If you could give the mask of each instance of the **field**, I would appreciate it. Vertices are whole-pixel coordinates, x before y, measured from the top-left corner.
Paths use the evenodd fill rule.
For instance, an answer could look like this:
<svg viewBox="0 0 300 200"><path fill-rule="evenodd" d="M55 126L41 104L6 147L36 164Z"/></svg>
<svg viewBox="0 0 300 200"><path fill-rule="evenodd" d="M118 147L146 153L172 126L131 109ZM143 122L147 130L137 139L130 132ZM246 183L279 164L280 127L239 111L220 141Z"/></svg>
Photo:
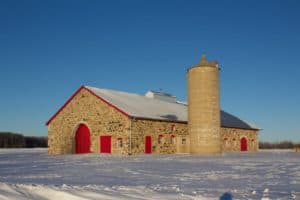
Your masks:
<svg viewBox="0 0 300 200"><path fill-rule="evenodd" d="M47 149L0 149L0 199L42 199L57 199L61 200L68 199L183 199L225 199L230 196L234 199L300 199L300 154L289 151L261 151L257 153L229 153L216 157L203 157L186 155L134 156L116 156L95 154L75 155L47 156Z"/></svg>

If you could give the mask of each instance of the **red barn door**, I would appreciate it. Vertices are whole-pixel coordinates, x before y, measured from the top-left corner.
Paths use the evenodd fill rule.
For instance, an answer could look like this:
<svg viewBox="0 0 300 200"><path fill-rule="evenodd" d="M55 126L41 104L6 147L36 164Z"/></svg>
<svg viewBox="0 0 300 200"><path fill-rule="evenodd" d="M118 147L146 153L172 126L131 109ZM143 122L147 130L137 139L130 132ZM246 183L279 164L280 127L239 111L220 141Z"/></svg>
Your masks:
<svg viewBox="0 0 300 200"><path fill-rule="evenodd" d="M152 152L152 143L151 136L146 136L145 139L145 153L147 154L151 154Z"/></svg>
<svg viewBox="0 0 300 200"><path fill-rule="evenodd" d="M111 136L100 136L100 152L103 153L111 153Z"/></svg>
<svg viewBox="0 0 300 200"><path fill-rule="evenodd" d="M90 153L90 132L87 126L83 124L80 124L76 132L75 140L76 142L76 154L85 153Z"/></svg>
<svg viewBox="0 0 300 200"><path fill-rule="evenodd" d="M247 151L247 140L244 136L243 139L242 137L240 143L241 147L241 151Z"/></svg>

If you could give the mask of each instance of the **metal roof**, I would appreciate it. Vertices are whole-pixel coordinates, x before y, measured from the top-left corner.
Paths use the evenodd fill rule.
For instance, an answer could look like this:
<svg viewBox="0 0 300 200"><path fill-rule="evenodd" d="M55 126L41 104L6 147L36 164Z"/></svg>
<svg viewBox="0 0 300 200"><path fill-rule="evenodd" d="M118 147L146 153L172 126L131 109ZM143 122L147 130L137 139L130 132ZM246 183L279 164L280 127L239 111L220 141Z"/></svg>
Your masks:
<svg viewBox="0 0 300 200"><path fill-rule="evenodd" d="M136 118L152 119L157 120L164 120L178 122L187 122L187 105L182 103L173 103L157 99L150 98L142 95L137 94L118 91L87 86L83 86L92 92L99 97L123 111L129 115ZM258 129L258 128L224 111L221 111L221 127L228 127L246 129Z"/></svg>

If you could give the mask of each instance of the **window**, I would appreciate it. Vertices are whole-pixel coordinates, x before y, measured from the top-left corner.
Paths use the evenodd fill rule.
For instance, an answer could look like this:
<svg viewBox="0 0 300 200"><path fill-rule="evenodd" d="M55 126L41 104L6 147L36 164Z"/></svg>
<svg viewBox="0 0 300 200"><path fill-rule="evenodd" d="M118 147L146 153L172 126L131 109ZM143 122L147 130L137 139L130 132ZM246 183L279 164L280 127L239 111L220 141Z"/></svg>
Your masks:
<svg viewBox="0 0 300 200"><path fill-rule="evenodd" d="M174 134L173 136L172 134L170 143L172 144L176 144L176 138Z"/></svg>
<svg viewBox="0 0 300 200"><path fill-rule="evenodd" d="M233 145L236 146L237 144L236 138L233 138Z"/></svg>
<svg viewBox="0 0 300 200"><path fill-rule="evenodd" d="M186 138L182 138L182 144L185 145L186 143Z"/></svg>
<svg viewBox="0 0 300 200"><path fill-rule="evenodd" d="M176 129L175 125L173 125L175 124L171 125L171 133L174 133Z"/></svg>
<svg viewBox="0 0 300 200"><path fill-rule="evenodd" d="M163 135L159 135L158 140L158 144L162 144L163 142Z"/></svg>
<svg viewBox="0 0 300 200"><path fill-rule="evenodd" d="M122 138L118 138L117 141L117 146L118 148L122 148L123 147L123 143Z"/></svg>
<svg viewBox="0 0 300 200"><path fill-rule="evenodd" d="M224 143L227 148L229 145L228 137L227 139L225 136L224 141Z"/></svg>

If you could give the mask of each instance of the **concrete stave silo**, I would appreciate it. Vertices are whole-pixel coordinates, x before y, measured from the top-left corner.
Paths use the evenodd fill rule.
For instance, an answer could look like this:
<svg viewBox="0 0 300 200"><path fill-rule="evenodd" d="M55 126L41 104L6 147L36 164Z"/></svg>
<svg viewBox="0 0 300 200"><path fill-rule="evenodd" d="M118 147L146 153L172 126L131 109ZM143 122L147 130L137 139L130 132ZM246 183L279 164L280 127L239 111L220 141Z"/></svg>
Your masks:
<svg viewBox="0 0 300 200"><path fill-rule="evenodd" d="M220 121L220 105L219 82L219 70L218 63L214 61L208 62L205 56L202 56L200 62L194 66L188 69L187 74L188 108L188 130L190 137L190 154L221 154Z"/></svg>

